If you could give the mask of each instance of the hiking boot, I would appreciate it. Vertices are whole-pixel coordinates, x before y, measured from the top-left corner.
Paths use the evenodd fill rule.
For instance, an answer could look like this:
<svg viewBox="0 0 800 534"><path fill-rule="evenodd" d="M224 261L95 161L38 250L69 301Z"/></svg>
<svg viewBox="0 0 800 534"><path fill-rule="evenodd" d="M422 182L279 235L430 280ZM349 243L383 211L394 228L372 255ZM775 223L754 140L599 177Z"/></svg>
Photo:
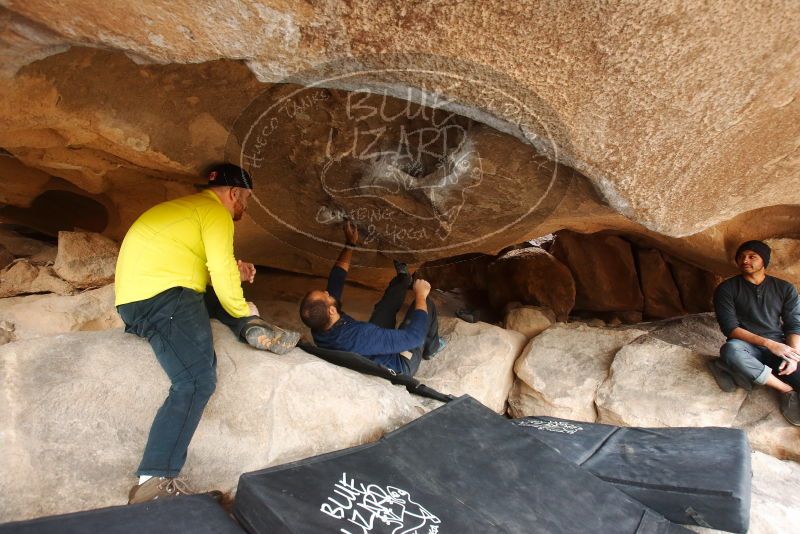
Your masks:
<svg viewBox="0 0 800 534"><path fill-rule="evenodd" d="M428 360L432 358L442 350L446 347L446 342L443 338L439 337L438 339L438 343L435 349L426 354L423 354L423 359Z"/></svg>
<svg viewBox="0 0 800 534"><path fill-rule="evenodd" d="M719 359L715 359L708 362L708 367L717 383L720 388L721 389L726 392L734 392L737 388L734 378L727 368Z"/></svg>
<svg viewBox="0 0 800 534"><path fill-rule="evenodd" d="M782 414L789 423L795 426L800 426L800 401L798 398L798 393L795 391L781 394L780 409Z"/></svg>
<svg viewBox="0 0 800 534"><path fill-rule="evenodd" d="M285 354L292 350L297 344L301 336L300 332L289 331L262 321L247 328L245 332L245 338L248 344L258 349L272 352L279 355Z"/></svg>
<svg viewBox="0 0 800 534"><path fill-rule="evenodd" d="M141 484L138 484L132 487L129 493L129 497L128 504L136 504L159 499L165 499L185 495L190 495L197 494L183 481L175 478L153 477ZM218 491L209 493L216 498L220 497L222 493Z"/></svg>

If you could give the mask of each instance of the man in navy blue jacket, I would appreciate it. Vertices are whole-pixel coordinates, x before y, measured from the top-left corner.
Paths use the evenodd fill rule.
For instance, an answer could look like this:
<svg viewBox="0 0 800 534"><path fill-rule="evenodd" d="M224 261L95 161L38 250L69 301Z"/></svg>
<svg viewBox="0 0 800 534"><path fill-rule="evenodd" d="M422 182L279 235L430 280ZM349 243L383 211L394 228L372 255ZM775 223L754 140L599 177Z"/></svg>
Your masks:
<svg viewBox="0 0 800 534"><path fill-rule="evenodd" d="M410 306L401 325L396 329L396 315L402 305L412 279L403 263L395 263L397 273L376 305L368 322L358 321L341 311L341 299L352 256L352 248L358 244L358 228L349 221L345 225L346 244L330 273L326 291L315 290L306 294L300 306L301 319L311 329L315 344L321 348L355 352L398 373L413 376L419 367L421 359L429 359L445 345L438 335L438 321L435 307L428 297L431 285L426 281L419 279L413 283L414 301Z"/></svg>

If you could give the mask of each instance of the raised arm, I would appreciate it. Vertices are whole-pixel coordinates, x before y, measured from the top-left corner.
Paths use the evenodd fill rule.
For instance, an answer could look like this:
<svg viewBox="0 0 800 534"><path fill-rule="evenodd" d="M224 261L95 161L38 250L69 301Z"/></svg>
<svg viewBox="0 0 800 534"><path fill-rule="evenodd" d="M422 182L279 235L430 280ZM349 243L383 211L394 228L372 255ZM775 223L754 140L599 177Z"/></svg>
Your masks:
<svg viewBox="0 0 800 534"><path fill-rule="evenodd" d="M346 221L343 229L345 237L345 244L336 262L329 273L327 288L328 293L336 299L341 301L342 295L351 261L352 257L352 248L357 246L359 238L357 227L351 221Z"/></svg>
<svg viewBox="0 0 800 534"><path fill-rule="evenodd" d="M345 245L340 253L335 265L339 267L345 271L349 271L353 251L353 247L358 245L359 238L358 229L355 224L348 220L344 225Z"/></svg>
<svg viewBox="0 0 800 534"><path fill-rule="evenodd" d="M389 354L403 352L421 346L424 342L428 327L428 319L426 299L430 291L430 285L427 281L419 279L414 282L415 303L414 308L409 317L409 322L398 329L389 329L371 325L371 330L357 340L356 346L353 350L361 354Z"/></svg>

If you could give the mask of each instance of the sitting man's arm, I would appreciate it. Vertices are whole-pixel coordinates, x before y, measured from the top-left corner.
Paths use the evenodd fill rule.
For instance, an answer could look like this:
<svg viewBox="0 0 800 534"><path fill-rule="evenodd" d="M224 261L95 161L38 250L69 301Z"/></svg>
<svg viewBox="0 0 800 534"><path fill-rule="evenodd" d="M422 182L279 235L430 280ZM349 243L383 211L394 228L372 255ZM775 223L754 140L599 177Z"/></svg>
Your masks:
<svg viewBox="0 0 800 534"><path fill-rule="evenodd" d="M207 262L206 264L214 290L224 310L233 317L239 318L257 314L257 310L245 301L241 284L242 276L234 256L233 242L234 232L233 221L227 214L221 210L210 212L201 222L201 236L205 250Z"/></svg>
<svg viewBox="0 0 800 534"><path fill-rule="evenodd" d="M784 333L786 337L787 345L793 349L796 355L800 355L800 298L796 289L793 285L789 285L782 309L782 320ZM787 375L795 372L798 364L797 360L792 361L785 361L781 366L779 374Z"/></svg>
<svg viewBox="0 0 800 534"><path fill-rule="evenodd" d="M766 348L775 355L787 361L800 361L800 355L794 347L758 335L740 326L735 307L733 296L726 286L720 285L714 293L714 305L716 317L722 332L728 339L738 339L756 346L761 346Z"/></svg>
<svg viewBox="0 0 800 534"><path fill-rule="evenodd" d="M426 300L431 286L427 281L419 279L414 282L413 288L415 295L414 309L409 316L409 323L398 329L389 329L366 323L369 329L357 339L356 345L352 350L362 355L385 354L391 354L411 350L423 345L428 328L428 317Z"/></svg>

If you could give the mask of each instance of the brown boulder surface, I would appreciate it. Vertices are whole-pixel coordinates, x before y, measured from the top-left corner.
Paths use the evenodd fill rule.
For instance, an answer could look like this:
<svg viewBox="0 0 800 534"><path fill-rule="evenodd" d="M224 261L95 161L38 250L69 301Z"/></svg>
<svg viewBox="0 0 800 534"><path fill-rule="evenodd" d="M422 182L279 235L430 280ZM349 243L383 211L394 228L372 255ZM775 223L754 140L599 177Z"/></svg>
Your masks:
<svg viewBox="0 0 800 534"><path fill-rule="evenodd" d="M699 313L713 311L713 295L716 288L722 280L720 276L689 264L678 259L669 257L667 259L673 279L678 289L683 307L689 313Z"/></svg>
<svg viewBox="0 0 800 534"><path fill-rule="evenodd" d="M69 232L61 231L58 236L58 251L53 268L57 275L77 287L99 287L113 282L114 278L116 261L119 251L119 247L116 242L99 234L82 232Z"/></svg>
<svg viewBox="0 0 800 534"><path fill-rule="evenodd" d="M457 396L469 394L491 409L499 413L506 412L506 401L514 379L513 367L526 341L523 335L481 322L469 323L453 318L441 318L439 334L447 341L446 347L431 359L422 362L416 377L423 383L440 391Z"/></svg>
<svg viewBox="0 0 800 534"><path fill-rule="evenodd" d="M636 255L642 292L644 297L644 316L653 319L661 319L683 315L686 313L681 302L681 297L668 266L659 250L636 248Z"/></svg>
<svg viewBox="0 0 800 534"><path fill-rule="evenodd" d="M64 296L52 294L34 295L0 299L0 316L13 333L15 340L52 336L68 332L104 330L121 327L123 324L114 305L114 284L101 288L82 292L76 295Z"/></svg>
<svg viewBox="0 0 800 534"><path fill-rule="evenodd" d="M18 260L11 264L0 273L0 297L7 297L35 293L55 293L61 295L70 295L76 289L69 283L57 276L51 267L35 265L26 260Z"/></svg>
<svg viewBox="0 0 800 534"><path fill-rule="evenodd" d="M606 311L642 311L644 300L640 287L631 245L626 241L614 235L583 235L568 231L558 233L551 249L552 254L570 269L575 281L576 293L575 310L606 312Z"/></svg>
<svg viewBox="0 0 800 534"><path fill-rule="evenodd" d="M751 459L753 471L749 534L781 534L795 530L800 519L800 515L793 499L785 497L789 495L796 495L800 490L800 464L793 462L782 461L760 452L754 452ZM702 534L724 534L724 531L688 526L689 529Z"/></svg>
<svg viewBox="0 0 800 534"><path fill-rule="evenodd" d="M6 267L13 262L15 258L11 252L4 246L0 245L0 271Z"/></svg>
<svg viewBox="0 0 800 534"><path fill-rule="evenodd" d="M687 348L670 344L651 336L643 336L621 349L615 356L608 377L597 391L596 403L600 422L626 426L674 427L687 426L732 426L746 395L742 389L729 394L721 391L707 368L708 357Z"/></svg>
<svg viewBox="0 0 800 534"><path fill-rule="evenodd" d="M621 348L646 332L638 329L616 328L596 328L578 323L563 324L559 323L549 328L531 340L514 366L516 378L509 399L509 413L513 418L534 415L546 415L591 422L598 420L595 400L598 388L608 376L609 370L616 354Z"/></svg>
<svg viewBox="0 0 800 534"><path fill-rule="evenodd" d="M473 112L483 111L520 124L519 137L543 136L548 125L559 146L572 145L565 158L588 175L620 211L650 227L673 235L688 234L743 212L770 205L768 190L776 187L784 193L783 203L799 203L800 193L792 186L798 103L794 98L800 65L794 36L800 34L796 2L779 2L771 9L748 9L738 4L718 3L712 10L700 5L679 8L678 4L643 4L635 9L620 9L612 5L586 5L522 3L496 10L494 5L427 5L413 12L373 0L357 2L340 9L330 3L315 10L303 5L239 3L239 10L228 10L229 20L222 35L209 14L215 7L187 4L158 10L154 5L87 10L85 3L11 0L5 4L14 39L5 39L5 71L10 74L21 66L75 44L124 50L142 63L199 63L225 57L243 58L260 80L276 81L311 64L335 58L358 59L375 67L397 67L403 54L418 54L429 61L420 67L436 65L425 54L440 56L439 67L467 75L463 60L492 66L500 72L513 72L518 83L508 90L544 118L537 122L535 113L519 118L501 102L484 102L478 87L463 83L450 87L446 95ZM524 35L511 31L522 19L530 24ZM412 72L398 80L409 86ZM132 32L145 21L147 31ZM703 54L689 54L700 46Z"/></svg>
<svg viewBox="0 0 800 534"><path fill-rule="evenodd" d="M513 330L519 332L529 339L537 335L548 328L557 321L555 315L550 309L541 307L529 306L516 306L506 311L503 323L504 329Z"/></svg>
<svg viewBox="0 0 800 534"><path fill-rule="evenodd" d="M800 462L800 431L786 421L780 412L778 393L770 388L764 387L754 387L753 391L749 393L736 418L734 425L746 431L752 447L778 458Z"/></svg>
<svg viewBox="0 0 800 534"><path fill-rule="evenodd" d="M188 192L200 168L223 155L229 133L241 111L265 89L284 95L293 88L280 83L293 74L295 84L317 81L341 102L349 97L336 91L367 89L457 111L462 118L487 124L469 128L487 178L476 188L438 196L419 191L393 199L404 213L378 229L384 245L417 228L449 232L455 242L471 235L485 238L457 250L420 253L419 262L469 252L490 252L564 228L588 233L608 229L643 235L696 265L728 275L730 254L744 238L790 238L800 233L797 144L800 107L797 91L800 21L797 2L783 0L765 10L723 1L712 6L649 2L630 10L614 4L523 3L429 4L412 10L372 0L362 0L345 6L239 2L233 11L219 3L100 7L100 3L9 0L2 8L0 114L5 125L0 144L13 158L3 158L0 198L18 208L58 219L51 229L89 228L88 212L103 214L102 231L118 240L135 216L158 201ZM330 246L300 236L306 231L328 240L334 231L317 225L315 214L330 201L313 188L330 124L342 134L335 142L346 145L354 136L325 103L312 110L291 107L296 133L271 144L269 187L256 186L264 207L295 206L298 233L274 222L260 206L251 210L260 231L242 238L256 244L272 232L284 251L262 250L257 263L321 275L319 262L304 266L314 254L331 258ZM504 229L504 220L541 193L547 173L539 153L579 171L558 187L563 197L550 217ZM44 210L64 205L70 194L85 198L86 210ZM347 211L375 207L373 201L348 199L338 203ZM352 174L360 187L374 187L368 166ZM356 81L332 79L360 67L373 73ZM422 169L404 169L405 175L439 178L426 161ZM227 12L224 30L212 23L220 11ZM386 265L385 259L363 255L362 263ZM407 226L415 216L437 221ZM522 19L529 23L524 35L514 30ZM296 195L274 194L297 186ZM469 156L459 163L477 164L479 159ZM374 116L362 124L372 129Z"/></svg>
<svg viewBox="0 0 800 534"><path fill-rule="evenodd" d="M566 319L575 302L575 284L569 269L546 251L537 247L530 247L511 251L500 257L489 265L487 277L487 289L490 302L496 308L501 308L511 302L544 306L554 311L558 320Z"/></svg>

